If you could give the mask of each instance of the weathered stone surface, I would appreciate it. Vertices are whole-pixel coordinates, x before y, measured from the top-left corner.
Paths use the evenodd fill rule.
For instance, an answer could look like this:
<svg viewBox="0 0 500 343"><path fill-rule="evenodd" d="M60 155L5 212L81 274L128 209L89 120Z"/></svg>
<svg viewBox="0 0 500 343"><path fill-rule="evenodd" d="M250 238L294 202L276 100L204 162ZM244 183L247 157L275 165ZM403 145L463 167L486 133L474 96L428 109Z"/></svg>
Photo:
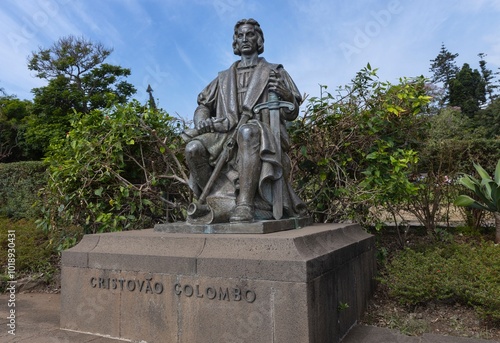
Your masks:
<svg viewBox="0 0 500 343"><path fill-rule="evenodd" d="M70 266L87 267L88 263L88 252L95 248L99 241L100 237L99 235L85 235L78 245L72 248L70 254L62 254L62 264L65 265Z"/></svg>
<svg viewBox="0 0 500 343"><path fill-rule="evenodd" d="M120 312L121 306L120 297L120 293L116 291L102 292L96 293L90 284L90 277L98 273L105 279L110 272L107 270L93 270L85 268L63 267L62 270L61 293L61 328L77 331L91 333L104 334L113 337L120 337Z"/></svg>
<svg viewBox="0 0 500 343"><path fill-rule="evenodd" d="M206 224L193 224L180 222L164 224L156 224L153 231L171 233L197 233L220 234L266 234L275 232L302 228L312 224L312 219L309 217L301 217L299 218L292 218L277 220L269 220L257 221L249 223L228 223Z"/></svg>
<svg viewBox="0 0 500 343"><path fill-rule="evenodd" d="M61 323L62 328L146 342L271 342L276 343L337 342L356 321L364 308L373 288L373 278L375 270L374 239L355 224L321 224L300 229L265 234L240 234L224 235L165 233L148 230L86 236L80 245L63 253Z"/></svg>

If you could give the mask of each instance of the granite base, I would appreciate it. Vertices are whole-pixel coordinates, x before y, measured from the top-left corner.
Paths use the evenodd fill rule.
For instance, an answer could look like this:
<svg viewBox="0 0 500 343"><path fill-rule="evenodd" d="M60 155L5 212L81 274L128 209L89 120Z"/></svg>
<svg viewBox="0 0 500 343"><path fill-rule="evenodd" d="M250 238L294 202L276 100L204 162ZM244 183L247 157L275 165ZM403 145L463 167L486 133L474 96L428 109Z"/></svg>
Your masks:
<svg viewBox="0 0 500 343"><path fill-rule="evenodd" d="M75 247L62 254L61 328L119 338L132 341L201 343L212 342L306 343L339 342L361 315L374 288L375 264L374 238L356 224L318 224L299 229L265 234L234 234L230 235L167 233L150 230L88 235Z"/></svg>

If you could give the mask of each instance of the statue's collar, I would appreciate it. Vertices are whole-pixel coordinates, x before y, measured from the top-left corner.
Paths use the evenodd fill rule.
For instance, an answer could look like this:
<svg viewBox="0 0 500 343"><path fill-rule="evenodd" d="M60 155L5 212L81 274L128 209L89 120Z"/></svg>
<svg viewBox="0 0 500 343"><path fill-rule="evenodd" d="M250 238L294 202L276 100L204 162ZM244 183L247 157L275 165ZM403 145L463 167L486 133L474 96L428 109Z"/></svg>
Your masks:
<svg viewBox="0 0 500 343"><path fill-rule="evenodd" d="M243 65L241 61L237 61L236 64L236 68L239 69L244 69L253 68L257 66L259 64L265 59L261 57L259 57L256 61L256 62L250 65Z"/></svg>

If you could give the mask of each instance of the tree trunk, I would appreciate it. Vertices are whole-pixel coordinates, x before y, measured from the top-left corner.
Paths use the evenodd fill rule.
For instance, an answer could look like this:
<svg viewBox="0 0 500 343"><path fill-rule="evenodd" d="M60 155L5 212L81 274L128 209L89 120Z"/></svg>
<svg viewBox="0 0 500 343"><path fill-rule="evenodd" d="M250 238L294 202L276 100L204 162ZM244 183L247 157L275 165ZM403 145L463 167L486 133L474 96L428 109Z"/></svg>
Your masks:
<svg viewBox="0 0 500 343"><path fill-rule="evenodd" d="M495 243L500 244L500 212L494 212L495 221L496 231Z"/></svg>

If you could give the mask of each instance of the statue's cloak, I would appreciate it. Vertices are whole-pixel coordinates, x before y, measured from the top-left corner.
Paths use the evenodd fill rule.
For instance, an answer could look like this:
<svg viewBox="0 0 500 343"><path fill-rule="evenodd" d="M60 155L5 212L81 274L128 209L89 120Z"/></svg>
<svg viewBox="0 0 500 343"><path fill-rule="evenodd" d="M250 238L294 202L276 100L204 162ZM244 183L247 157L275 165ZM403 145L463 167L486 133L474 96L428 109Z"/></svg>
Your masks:
<svg viewBox="0 0 500 343"><path fill-rule="evenodd" d="M242 101L238 97L237 70L239 61L234 63L230 68L219 73L217 78L212 81L198 96L198 106L195 112L195 118L207 118L212 117L216 123L224 132L206 133L193 138L201 142L210 154L210 163L214 165L226 142L231 136L239 121L242 113L248 113L252 118L244 125L252 125L259 128L260 136L260 157L262 161L262 166L259 178L258 197L255 204L256 209L269 210L272 206L272 182L283 177L283 201L284 213L290 217L304 213L305 205L294 192L290 184L290 160L287 154L290 145L289 138L285 125L286 120L294 120L298 114L298 108L301 102L301 95L293 81L282 65L268 63L264 58L260 58L255 66ZM281 147L281 160L278 160L276 152L277 148L269 123L269 110L264 109L258 117L254 116L253 109L256 105L268 101L268 93L267 88L270 72L278 71L287 89L293 93L295 110L287 113L282 109L280 117ZM234 155L225 168L224 174L236 189L238 184L237 163L238 155ZM197 187L195 182L191 182L191 186L198 195L202 192ZM215 188L212 193L219 191Z"/></svg>

